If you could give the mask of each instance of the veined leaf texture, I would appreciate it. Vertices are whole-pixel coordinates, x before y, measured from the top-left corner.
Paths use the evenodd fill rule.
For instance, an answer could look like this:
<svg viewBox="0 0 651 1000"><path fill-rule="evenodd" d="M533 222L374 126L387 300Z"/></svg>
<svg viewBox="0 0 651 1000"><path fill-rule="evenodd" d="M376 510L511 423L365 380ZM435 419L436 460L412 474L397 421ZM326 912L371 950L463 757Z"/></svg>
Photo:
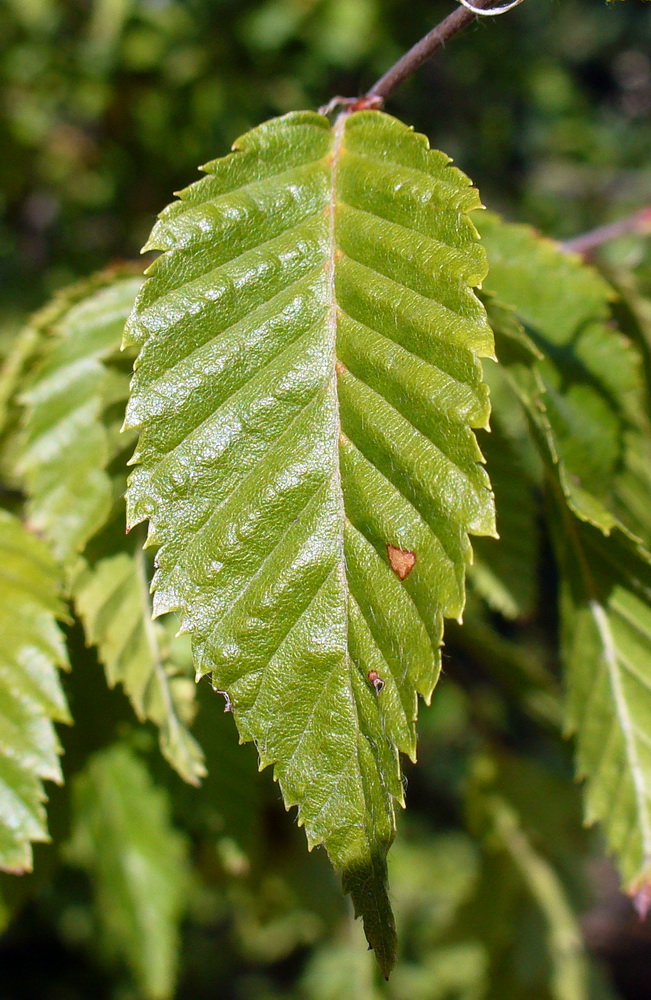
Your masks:
<svg viewBox="0 0 651 1000"><path fill-rule="evenodd" d="M113 495L111 478L107 471L112 449L108 431L102 418L103 410L114 401L116 375L107 361L118 352L120 334L142 277L133 274L107 271L62 292L47 309L36 315L30 325L42 340L41 359L30 376L22 398L25 406L24 448L19 465L29 497L28 510L30 521L49 540L56 558L63 563L72 561L109 516Z"/></svg>
<svg viewBox="0 0 651 1000"><path fill-rule="evenodd" d="M486 427L490 410L479 359L493 354L493 338L482 306L471 289L485 277L485 255L467 213L481 204L468 179L413 131L383 113L370 111L341 116L334 125L316 113L294 113L261 126L234 143L234 153L205 167L207 175L164 211L146 247L164 251L151 268L127 328L126 342L140 348L125 425L140 432L127 498L129 525L150 519L150 543L159 547L154 585L154 613L180 609L183 629L192 632L197 669L229 694L241 738L255 741L262 766L273 764L287 807L296 805L310 845L324 844L352 896L385 975L393 963L394 931L385 885L386 853L394 834L394 805L404 802L398 751L414 757L417 693L429 700L439 672L443 618L462 615L465 572L472 555L468 535L495 533L492 494L472 428Z"/></svg>
<svg viewBox="0 0 651 1000"><path fill-rule="evenodd" d="M0 651L0 870L21 873L32 868L32 842L48 841L43 780L63 782L59 760L60 747L53 723L71 721L57 669L68 665L63 636L55 620L66 613L59 597L59 573L44 543L32 535L8 512L0 510L0 633L2 640Z"/></svg>
<svg viewBox="0 0 651 1000"><path fill-rule="evenodd" d="M121 335L143 277L130 266L113 267L58 293L51 305L35 315L24 330L36 339L36 363L27 376L21 399L23 404L22 427L24 450L18 466L27 495L30 525L44 535L65 572L66 583L89 644L95 645L110 686L121 683L139 718L151 720L159 729L161 751L186 782L197 784L205 773L201 751L185 724L183 692L188 688L160 639L165 630L152 625L149 589L150 568L141 551L142 537L124 535L124 496L126 485L126 459L134 440L119 433L128 395L130 358L119 353Z"/></svg>
<svg viewBox="0 0 651 1000"><path fill-rule="evenodd" d="M651 559L617 524L607 538L594 526L574 518L560 503L553 512L558 519L556 541L564 576L561 592L562 649L568 674L568 725L576 735L578 775L585 780L586 821L602 821L609 847L616 856L625 886L633 895L651 882L651 747L648 734L651 723L651 657L648 650L651 631Z"/></svg>
<svg viewBox="0 0 651 1000"><path fill-rule="evenodd" d="M563 385L561 371L571 367L565 354L558 364L551 349L542 366L542 380L538 371L540 359L514 316L489 307L501 362L526 410L549 479L549 516L560 572L561 650L567 675L567 728L576 736L578 776L583 780L586 821L602 823L609 849L615 856L625 887L634 895L651 882L651 758L648 732L651 718L651 658L649 640L651 633L651 556L597 497L583 488L578 449L568 448L563 426L553 417L558 397L552 389L552 414L548 420L546 384ZM592 360L593 371L623 387L613 398L625 400L632 384L630 350L614 330L609 343L605 329L600 331L601 351ZM595 376L583 398L571 390L581 382L577 374L569 384L567 412L573 411L578 426L600 425L591 407L597 390L605 395ZM533 265L544 253L550 264L549 285L563 272L578 271L580 280L596 281L590 269L584 276L577 261L566 262L547 240L539 250L534 246L527 256ZM518 315L532 323L531 274L520 295L515 284L510 295ZM536 237L527 229L502 225L504 247L515 239L535 244ZM574 302L571 284L565 283L568 316L586 308L579 281ZM627 414L612 407L605 426L610 430L618 417L617 436L621 440ZM581 336L589 336L593 328L588 323L578 323ZM492 234L496 249L503 241L497 227ZM618 486L612 475L603 487ZM526 270L523 256L518 266Z"/></svg>
<svg viewBox="0 0 651 1000"><path fill-rule="evenodd" d="M121 552L84 564L75 581L73 593L76 610L83 624L87 641L95 645L110 687L121 683L139 720L148 719L158 727L161 751L171 765L187 783L198 786L206 772L201 749L186 724L184 707L191 717L194 686L191 678L183 677L170 652L163 624L152 622L148 572L144 554L124 546ZM180 694L189 690L191 696L186 707Z"/></svg>

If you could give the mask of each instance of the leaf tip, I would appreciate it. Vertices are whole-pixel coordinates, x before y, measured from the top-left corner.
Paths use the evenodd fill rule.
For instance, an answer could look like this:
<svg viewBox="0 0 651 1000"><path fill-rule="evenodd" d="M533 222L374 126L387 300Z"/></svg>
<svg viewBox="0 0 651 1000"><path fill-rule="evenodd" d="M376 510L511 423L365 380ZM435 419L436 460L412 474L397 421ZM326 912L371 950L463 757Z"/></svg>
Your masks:
<svg viewBox="0 0 651 1000"><path fill-rule="evenodd" d="M376 850L368 859L355 861L343 870L343 890L351 895L356 917L361 917L363 921L364 931L369 947L374 951L376 960L384 979L388 980L396 960L397 938L394 918L388 893L386 850Z"/></svg>

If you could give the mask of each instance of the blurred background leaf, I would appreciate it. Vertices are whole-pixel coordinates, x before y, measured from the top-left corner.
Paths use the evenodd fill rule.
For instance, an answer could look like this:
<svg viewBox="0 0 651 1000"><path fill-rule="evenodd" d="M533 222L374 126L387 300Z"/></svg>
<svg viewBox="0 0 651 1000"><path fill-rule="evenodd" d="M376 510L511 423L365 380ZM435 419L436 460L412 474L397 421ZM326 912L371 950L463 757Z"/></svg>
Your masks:
<svg viewBox="0 0 651 1000"><path fill-rule="evenodd" d="M199 684L193 732L204 750L208 772L200 791L189 787L159 757L155 727L139 726L121 689L107 691L94 650L86 648L79 623L67 629L73 672L63 678L72 713L87 725L60 729L68 788L48 784L50 829L57 843L35 845L35 875L0 879L0 1000L133 1000L170 991L180 931L178 1000L380 1000L477 1000L563 997L567 956L585 970L589 1000L648 1000L651 934L622 896L595 834L581 830L579 790L571 782L571 747L560 738L557 585L549 538L523 508L526 496L540 502L540 471L516 404L510 407L497 371L486 374L503 417L486 447L502 494L503 530L515 542L496 559L485 542L462 627L447 630L443 676L430 709L422 709L418 766L406 765L408 809L389 863L402 955L390 984L380 982L322 851L309 854L268 773L256 774L256 750L240 746L220 695ZM170 193L196 179L198 164L225 153L234 138L267 117L363 91L411 44L452 9L444 0L109 0L0 0L0 357L6 357L26 316L56 290L115 259L134 258ZM528 0L511 14L472 25L393 96L387 109L425 133L473 177L489 207L563 239L651 203L651 4L637 0L612 5L596 0ZM623 331L638 347L650 372L651 241L631 234L602 249L600 255L623 298L613 305ZM160 961L151 963L125 934L139 900L114 876L130 838L168 903L167 916L149 935ZM629 510L650 536L647 467L638 460L647 418L641 413L620 443L622 468L612 502L621 517ZM527 846L518 866L505 836L480 818L486 796L505 802L510 836ZM23 342L22 359L0 384L0 406L39 347L33 335ZM0 447L0 462L9 504L17 504L10 433ZM102 805L110 791L123 804L124 827L103 824ZM110 453L118 462L118 405L105 411ZM560 913L569 951L549 933L551 907ZM500 778L478 778L475 761L498 760ZM165 632L173 662L188 667L187 649ZM537 872L552 895L536 892L524 869ZM76 864L58 847L72 832ZM118 518L120 479L109 466ZM587 959L575 948L578 925L587 944ZM91 558L106 556L99 535ZM155 844L169 861L159 872ZM112 357L116 378L128 368Z"/></svg>
<svg viewBox="0 0 651 1000"><path fill-rule="evenodd" d="M154 787L143 763L125 746L116 745L95 755L75 781L72 836L67 851L69 861L88 870L93 881L95 914L107 956L125 961L131 968L140 993L149 1000L162 1000L173 995L178 961L178 932L180 919L187 906L189 883L187 847L183 837L170 826L170 806L164 791Z"/></svg>

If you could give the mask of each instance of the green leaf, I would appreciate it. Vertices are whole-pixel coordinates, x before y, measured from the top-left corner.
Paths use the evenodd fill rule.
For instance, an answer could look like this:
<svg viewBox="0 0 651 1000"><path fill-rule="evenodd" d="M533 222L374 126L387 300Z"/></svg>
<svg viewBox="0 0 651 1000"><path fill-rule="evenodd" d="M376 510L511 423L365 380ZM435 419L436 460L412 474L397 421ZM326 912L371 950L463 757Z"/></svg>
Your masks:
<svg viewBox="0 0 651 1000"><path fill-rule="evenodd" d="M40 332L33 324L27 324L19 333L11 345L11 349L0 366L0 432L4 438L13 421L14 413L14 399L15 393L25 370L36 349L39 340Z"/></svg>
<svg viewBox="0 0 651 1000"><path fill-rule="evenodd" d="M52 304L36 316L28 329L38 331L42 342L41 357L24 394L26 451L21 462L29 495L28 510L32 522L45 533L57 557L67 565L70 588L89 643L96 644L110 687L121 682L139 718L158 725L162 752L185 780L197 784L205 771L201 750L184 723L184 702L189 702L186 683L170 656L166 630L152 625L149 592L149 570L138 548L138 538L125 538L123 497L126 486L126 450L132 442L119 434L130 384L124 366L132 359L119 355L122 331L142 279L128 269L101 273L61 293ZM83 559L76 554L84 548Z"/></svg>
<svg viewBox="0 0 651 1000"><path fill-rule="evenodd" d="M484 363L484 376L490 388L492 412L490 433L480 431L479 442L485 457L495 496L499 542L489 538L480 538L474 545L475 560L470 577L475 589L491 608L510 618L526 617L533 611L537 599L540 513L539 490L541 479L540 463L532 446L529 427L502 364L487 359ZM530 375L532 360L540 360L542 355L527 338L514 313L500 304L495 298L484 293L482 296L491 326L500 332L500 349L513 353L512 363ZM530 386L531 395L537 398L545 389L537 375Z"/></svg>
<svg viewBox="0 0 651 1000"><path fill-rule="evenodd" d="M30 521L49 541L57 559L63 563L70 562L108 518L113 500L112 482L106 470L110 455L110 443L105 426L100 418L105 404L111 401L112 380L105 361L118 352L122 329L142 279L132 274L109 271L88 280L61 294L52 307L37 316L38 328L50 336L42 360L31 377L22 398L26 408L24 449L19 463L29 497L28 510Z"/></svg>
<svg viewBox="0 0 651 1000"><path fill-rule="evenodd" d="M579 776L585 780L586 821L602 823L610 850L615 853L625 886L633 895L651 881L651 643L651 556L617 524L606 538L598 528L573 516L557 493L553 502L556 548L562 575L561 602L562 650L567 672L568 698L568 726L577 737L577 763Z"/></svg>
<svg viewBox="0 0 651 1000"><path fill-rule="evenodd" d="M576 257L562 252L552 241L540 237L529 227L503 223L497 216L488 215L478 220L489 259L489 273L484 287L513 309L543 357L537 368L546 390L545 407L560 457L576 486L608 502L614 475L622 458L624 425L636 421L641 403L641 379L639 359L631 346L609 322L612 291L603 278Z"/></svg>
<svg viewBox="0 0 651 1000"><path fill-rule="evenodd" d="M158 727L162 754L186 782L197 786L206 772L202 751L185 724L184 711L188 681L173 660L167 629L152 622L147 566L142 552L122 551L84 566L74 582L73 596L88 642L97 646L98 656L104 665L109 687L121 683L139 719L152 721Z"/></svg>
<svg viewBox="0 0 651 1000"><path fill-rule="evenodd" d="M0 868L19 874L32 868L31 842L48 840L43 781L63 782L59 760L60 746L52 721L69 722L70 718L56 668L68 666L65 646L55 618L65 615L59 599L59 573L42 542L28 533L16 519L0 510L0 633L2 640L0 651Z"/></svg>
<svg viewBox="0 0 651 1000"><path fill-rule="evenodd" d="M651 547L651 506L648 501L651 494L651 426L641 413L640 427L628 429L624 437L623 456L623 464L616 477L613 488L613 510L628 529L643 541L647 548Z"/></svg>
<svg viewBox="0 0 651 1000"><path fill-rule="evenodd" d="M585 781L586 814L588 822L602 821L610 850L614 852L626 886L633 895L651 883L651 752L648 737L651 716L651 556L598 499L575 482L559 455L563 453L544 409L548 396L539 392L538 363L530 350L527 358L526 336L516 326L499 323L500 314L491 312L499 355L530 420L534 439L545 466L549 486L552 533L561 574L561 610L562 652L567 675L569 732L576 733L578 772Z"/></svg>
<svg viewBox="0 0 651 1000"><path fill-rule="evenodd" d="M584 488L576 474L570 474L564 460L563 437L558 437L547 408L549 398L540 368L542 362L549 362L528 337L513 311L494 300L488 300L487 305L489 317L494 332L501 369L526 415L532 442L548 476L557 481L566 502L576 516L591 523L607 534L616 522L616 518L599 498ZM623 434L625 429L623 424L618 431Z"/></svg>
<svg viewBox="0 0 651 1000"><path fill-rule="evenodd" d="M622 464L618 471L613 488L613 505L615 512L629 529L644 541L647 547L651 546L651 507L648 502L651 491L651 424L649 420L649 407L651 388L651 303L637 286L634 275L627 272L606 269L606 276L613 285L618 295L613 305L614 315L623 333L630 338L637 347L643 359L646 376L646 387L645 398L641 400L632 425L624 434Z"/></svg>
<svg viewBox="0 0 651 1000"><path fill-rule="evenodd" d="M647 397L651 390L651 301L634 272L608 266L600 259L600 269L616 293L612 308L615 319L621 331L635 343L642 356L646 373L646 383Z"/></svg>
<svg viewBox="0 0 651 1000"><path fill-rule="evenodd" d="M477 193L445 157L396 120L375 111L342 116L333 128L321 115L300 112L269 122L237 141L234 154L207 165L207 175L164 212L147 246L165 252L153 265L128 326L127 342L140 348L125 426L141 432L128 492L129 523L150 519L150 543L160 546L154 585L154 613L181 609L183 629L192 632L197 669L230 695L241 738L256 742L262 766L273 764L287 806L296 805L310 845L324 843L344 878L385 975L393 963L393 925L385 887L386 853L394 834L394 806L404 800L397 751L414 756L417 692L429 700L438 676L443 617L462 614L465 570L472 555L467 533L494 533L493 499L471 427L487 426L489 408L479 358L492 355L492 338L482 307L470 289L485 276L484 255L466 213L479 205Z"/></svg>
<svg viewBox="0 0 651 1000"><path fill-rule="evenodd" d="M89 871L94 884L96 914L109 955L128 963L142 996L154 1000L165 1000L173 995L179 947L179 923L185 909L189 884L187 846L182 836L171 827L169 802L164 792L153 785L145 767L125 745L116 745L95 755L75 781L73 830L69 853L70 860Z"/></svg>

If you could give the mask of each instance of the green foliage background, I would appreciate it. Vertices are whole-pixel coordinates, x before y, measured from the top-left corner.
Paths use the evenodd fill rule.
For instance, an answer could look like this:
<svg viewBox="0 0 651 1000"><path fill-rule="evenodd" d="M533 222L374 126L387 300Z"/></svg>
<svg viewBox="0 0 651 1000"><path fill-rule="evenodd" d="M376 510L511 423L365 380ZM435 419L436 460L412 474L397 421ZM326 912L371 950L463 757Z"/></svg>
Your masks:
<svg viewBox="0 0 651 1000"><path fill-rule="evenodd" d="M77 626L65 626L76 663L63 682L73 714L84 727L59 727L69 788L49 787L51 833L67 845L63 859L48 845L37 846L35 875L0 879L0 924L17 914L0 947L0 1000L40 997L165 997L173 980L177 948L170 926L183 914L178 997L252 998L464 1000L479 998L595 1000L613 995L599 963L585 970L574 911L588 911L608 890L609 872L589 880L584 860L601 849L581 827L569 749L558 740L557 668L544 638L559 627L551 600L530 611L536 589L555 590L550 553L543 551L541 579L522 582L524 625L484 611L471 593L472 627L448 630L444 681L421 716L418 767L407 769L409 806L391 860L392 893L403 951L390 987L382 985L322 851L309 855L268 774L257 775L255 751L237 746L230 717L217 713L210 689L201 686L194 733L205 751L208 774L200 793L182 784L159 755L155 729L138 727L122 690L105 691L97 661ZM317 106L336 93L357 94L451 7L416 0L0 0L0 306L0 348L7 349L26 313L61 286L117 258L134 258L171 192L196 178L196 164L227 152L233 139L270 115ZM651 5L635 0L611 7L597 0L527 0L516 12L470 28L396 94L388 109L423 132L477 182L485 204L561 238L625 214L651 199ZM136 848L145 885L154 884L169 922L146 921L121 874L126 829L138 829L140 809L145 817ZM609 265L633 267L644 284L651 270L651 253L642 239L631 236L605 251ZM637 996L618 960L630 916L625 910L600 953L609 959L622 996ZM498 429L519 463L517 428ZM642 944L636 954L648 972L651 962ZM188 665L187 650L176 650L176 661ZM129 749L109 748L118 734ZM540 788L538 810L530 788Z"/></svg>
<svg viewBox="0 0 651 1000"><path fill-rule="evenodd" d="M227 151L234 138L268 117L294 109L317 107L335 93L357 94L450 9L449 4L422 0L155 0L2 0L0 7L0 133L3 222L0 231L0 283L8 306L41 305L44 293L115 258L135 255L144 243L154 217L175 190L194 179L197 164ZM389 110L427 135L435 148L445 149L474 180L490 207L534 224L557 236L570 236L649 200L648 114L651 108L651 75L647 43L651 29L651 8L641 0L611 6L598 0L529 0L513 13L470 28L393 96Z"/></svg>

